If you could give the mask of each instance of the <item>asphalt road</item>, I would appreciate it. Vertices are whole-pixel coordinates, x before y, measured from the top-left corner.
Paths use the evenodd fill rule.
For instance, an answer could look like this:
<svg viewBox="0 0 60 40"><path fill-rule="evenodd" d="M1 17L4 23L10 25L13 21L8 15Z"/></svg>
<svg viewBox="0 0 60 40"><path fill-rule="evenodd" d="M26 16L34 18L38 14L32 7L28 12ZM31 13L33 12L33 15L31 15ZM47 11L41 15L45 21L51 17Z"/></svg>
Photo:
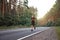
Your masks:
<svg viewBox="0 0 60 40"><path fill-rule="evenodd" d="M23 37L31 34L36 32L41 31L48 29L50 28L48 27L38 27L33 31L31 31L31 28L22 28L9 30L4 30L0 31L0 40L16 40Z"/></svg>

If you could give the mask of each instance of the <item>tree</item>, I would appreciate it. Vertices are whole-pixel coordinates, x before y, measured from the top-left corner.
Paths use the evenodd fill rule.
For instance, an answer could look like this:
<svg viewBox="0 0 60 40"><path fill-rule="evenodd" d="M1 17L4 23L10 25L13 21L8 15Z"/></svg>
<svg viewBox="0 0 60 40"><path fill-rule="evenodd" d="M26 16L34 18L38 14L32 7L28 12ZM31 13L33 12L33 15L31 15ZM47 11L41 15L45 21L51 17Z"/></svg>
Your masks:
<svg viewBox="0 0 60 40"><path fill-rule="evenodd" d="M59 17L60 19L60 0L56 0L56 2L51 9L45 16L45 17L47 20L52 19L50 21L51 21L55 24L53 25L59 25L60 21L57 20L60 20ZM54 18L52 18L52 17L53 17ZM53 20L54 21L52 21L52 20ZM47 21L47 22L48 22L48 21Z"/></svg>
<svg viewBox="0 0 60 40"><path fill-rule="evenodd" d="M24 0L24 6L26 6L29 10L28 4L28 0Z"/></svg>
<svg viewBox="0 0 60 40"><path fill-rule="evenodd" d="M35 8L32 7L32 8L30 8L28 7L28 0L24 0L24 2L22 2L21 0L19 0L19 4L17 4L18 3L17 0L0 0L0 25L6 25L6 26L10 26L10 25L28 25L29 26L31 24L31 16L32 16L32 14L36 16L36 12L37 12ZM32 11L34 12L32 13ZM29 9L28 9L29 8ZM32 9L33 9L33 10ZM32 11L31 11L32 10Z"/></svg>

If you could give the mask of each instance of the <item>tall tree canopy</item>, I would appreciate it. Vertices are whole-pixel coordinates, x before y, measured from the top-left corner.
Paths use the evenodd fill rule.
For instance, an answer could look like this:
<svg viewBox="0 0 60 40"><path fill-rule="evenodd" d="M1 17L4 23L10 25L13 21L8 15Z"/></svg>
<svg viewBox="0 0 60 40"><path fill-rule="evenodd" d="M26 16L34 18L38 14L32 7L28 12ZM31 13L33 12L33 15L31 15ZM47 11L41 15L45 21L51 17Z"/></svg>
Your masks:
<svg viewBox="0 0 60 40"><path fill-rule="evenodd" d="M0 0L0 25L7 25L8 27L9 25L28 25L29 26L31 24L31 16L32 16L32 14L36 16L37 11L36 11L37 9L33 7L28 7L28 0L23 0L22 2L21 0ZM32 12L33 11L33 13ZM32 9L33 9L33 10ZM32 10L32 11L31 11ZM34 14L35 13L35 14Z"/></svg>
<svg viewBox="0 0 60 40"><path fill-rule="evenodd" d="M55 25L59 26L60 24L60 0L56 0L55 4L53 6L50 10L51 11L48 11L46 15L45 15L43 19L46 19L44 20L43 20L45 24L50 23L48 21L50 20L51 25L53 22L54 27ZM40 20L41 20L41 19L40 18ZM51 24L51 22L52 22L52 23Z"/></svg>

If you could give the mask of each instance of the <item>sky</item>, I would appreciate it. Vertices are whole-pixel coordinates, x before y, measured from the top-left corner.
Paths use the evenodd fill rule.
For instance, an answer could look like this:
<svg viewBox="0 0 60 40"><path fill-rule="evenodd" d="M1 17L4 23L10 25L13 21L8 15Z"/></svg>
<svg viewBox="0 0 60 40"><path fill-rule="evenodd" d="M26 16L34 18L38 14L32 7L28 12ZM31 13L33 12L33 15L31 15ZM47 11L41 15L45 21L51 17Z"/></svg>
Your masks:
<svg viewBox="0 0 60 40"><path fill-rule="evenodd" d="M32 7L37 8L38 12L37 13L37 19L43 18L44 15L52 8L55 3L56 0L28 0L28 6L31 6L29 7L34 6Z"/></svg>

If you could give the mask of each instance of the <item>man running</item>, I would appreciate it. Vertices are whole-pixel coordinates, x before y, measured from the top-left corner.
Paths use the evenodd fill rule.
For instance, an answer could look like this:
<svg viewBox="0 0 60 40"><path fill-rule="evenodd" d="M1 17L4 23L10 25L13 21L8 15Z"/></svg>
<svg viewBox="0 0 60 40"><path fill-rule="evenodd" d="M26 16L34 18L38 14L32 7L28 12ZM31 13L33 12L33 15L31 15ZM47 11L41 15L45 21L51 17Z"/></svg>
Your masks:
<svg viewBox="0 0 60 40"><path fill-rule="evenodd" d="M31 19L31 26L32 24L31 28L32 27L31 31L33 31L35 28L35 17L33 15Z"/></svg>

